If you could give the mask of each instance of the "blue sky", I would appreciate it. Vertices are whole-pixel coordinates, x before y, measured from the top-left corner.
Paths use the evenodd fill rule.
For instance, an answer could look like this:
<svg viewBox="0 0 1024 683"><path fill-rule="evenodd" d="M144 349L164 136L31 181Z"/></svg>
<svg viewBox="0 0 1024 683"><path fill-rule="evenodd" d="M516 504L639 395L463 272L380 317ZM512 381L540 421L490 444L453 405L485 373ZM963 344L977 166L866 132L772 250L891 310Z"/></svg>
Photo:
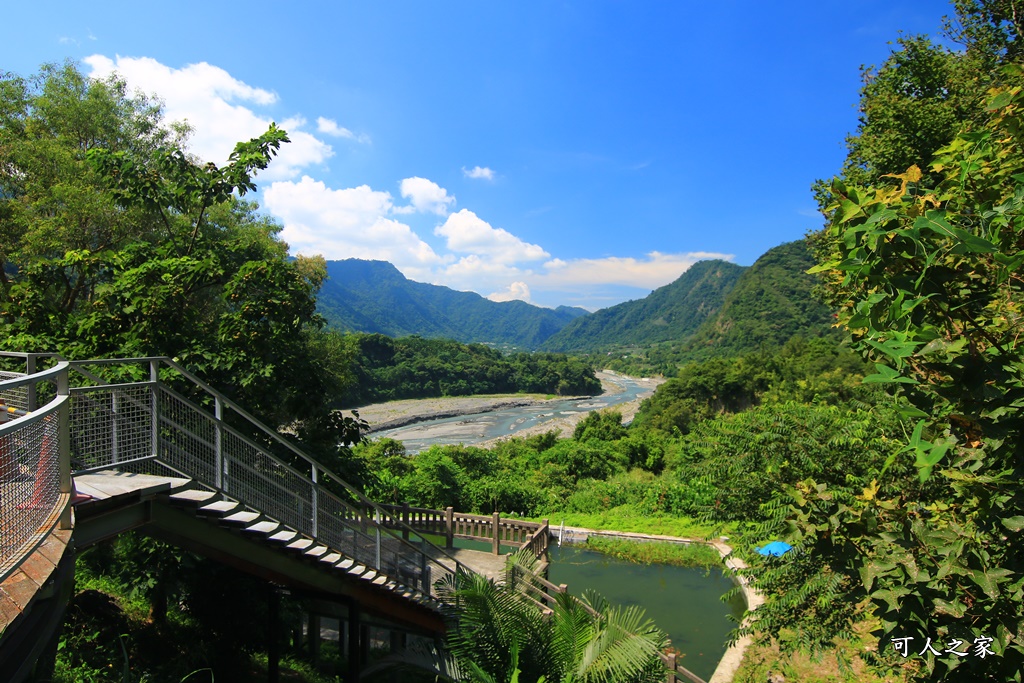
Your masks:
<svg viewBox="0 0 1024 683"><path fill-rule="evenodd" d="M161 98L170 119L186 119L193 127L192 152L221 163L236 141L259 135L272 119L290 132L293 142L258 180L261 206L280 220L293 253L390 260L409 277L501 299L516 297L544 306L566 304L595 309L644 295L674 280L696 259L720 256L747 266L766 250L821 226L808 186L838 170L844 156L843 138L856 128L860 65L882 62L899 32L936 34L951 6L939 0L644 2L619 1L222 3L44 2L6 7L0 34L0 68L28 76L47 61L78 60L86 72L101 76L116 70L134 87Z"/></svg>

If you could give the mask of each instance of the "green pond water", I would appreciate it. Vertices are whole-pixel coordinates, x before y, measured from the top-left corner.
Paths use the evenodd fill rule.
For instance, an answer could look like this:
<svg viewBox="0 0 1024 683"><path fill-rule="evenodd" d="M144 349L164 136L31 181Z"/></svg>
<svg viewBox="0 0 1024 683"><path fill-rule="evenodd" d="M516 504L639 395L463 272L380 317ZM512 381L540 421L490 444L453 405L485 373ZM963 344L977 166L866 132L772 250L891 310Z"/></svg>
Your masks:
<svg viewBox="0 0 1024 683"><path fill-rule="evenodd" d="M717 568L709 570L657 564L647 565L620 560L604 554L567 544L549 547L549 580L556 584L568 584L570 592L578 595L587 589L594 589L613 603L638 605L644 608L647 616L669 635L671 645L683 655L678 662L705 680L709 680L726 649L726 636L736 625L728 616L741 617L746 606L741 595L727 604L719 598L735 586L730 578Z"/></svg>
<svg viewBox="0 0 1024 683"><path fill-rule="evenodd" d="M555 584L566 584L570 592L578 596L586 589L596 590L614 604L636 604L644 609L647 617L668 634L672 645L681 655L679 663L705 680L709 680L726 649L726 637L736 625L729 617L741 618L746 607L743 598L738 595L728 603L721 600L721 596L734 587L732 580L719 568L709 570L660 564L647 565L625 561L579 546L566 544L560 547L553 542L549 549L548 579ZM457 547L490 552L490 543L458 539L454 542ZM502 546L502 552L509 552L513 548Z"/></svg>

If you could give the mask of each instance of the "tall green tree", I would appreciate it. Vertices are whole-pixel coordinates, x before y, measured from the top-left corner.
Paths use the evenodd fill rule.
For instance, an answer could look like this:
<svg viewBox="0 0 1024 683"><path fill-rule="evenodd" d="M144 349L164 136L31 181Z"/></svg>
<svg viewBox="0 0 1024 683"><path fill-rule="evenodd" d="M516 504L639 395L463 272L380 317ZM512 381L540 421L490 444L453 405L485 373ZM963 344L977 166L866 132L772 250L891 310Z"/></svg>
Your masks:
<svg viewBox="0 0 1024 683"><path fill-rule="evenodd" d="M898 175L898 186L857 187L835 180L830 222L817 241L824 290L844 326L876 366L864 381L885 385L907 400L905 447L876 472L876 480L859 491L809 481L791 490L791 536L800 559L770 567L761 575L762 585L783 596L787 591L848 607L866 600L879 621L880 643L890 663L901 663L893 644L907 637L911 655L921 652L926 666L913 675L930 680L1021 680L1024 660L1024 492L1020 484L1024 463L1024 350L1020 343L1024 286L1024 68L1008 64L999 75L1004 85L992 91L983 106L983 121L938 151L929 170L939 181L933 186L916 166ZM762 612L761 628L773 633L801 621L782 599ZM928 642L944 644L928 650Z"/></svg>

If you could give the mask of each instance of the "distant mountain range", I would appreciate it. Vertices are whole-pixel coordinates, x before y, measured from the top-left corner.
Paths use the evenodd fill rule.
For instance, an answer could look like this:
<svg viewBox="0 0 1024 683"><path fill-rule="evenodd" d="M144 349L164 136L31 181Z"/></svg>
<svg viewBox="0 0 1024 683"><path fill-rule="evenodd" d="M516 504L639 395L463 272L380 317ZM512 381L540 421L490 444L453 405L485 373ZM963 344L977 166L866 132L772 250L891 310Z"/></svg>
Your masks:
<svg viewBox="0 0 1024 683"><path fill-rule="evenodd" d="M351 259L327 262L327 276L318 298L318 310L335 329L399 336L447 337L462 342L487 342L524 348L566 352L593 352L621 346L640 346L670 342L680 344L685 356L695 359L718 355L731 355L767 346L779 346L796 334L811 337L829 333L830 311L810 295L816 278L805 273L814 263L804 239L770 249L749 268L718 260L700 261L689 268L680 278L645 297L591 313L579 308L546 309L519 301L493 302L477 294L409 280L388 262Z"/></svg>
<svg viewBox="0 0 1024 683"><path fill-rule="evenodd" d="M643 299L625 302L575 319L543 343L543 350L566 352L591 351L618 345L641 345L670 340L681 340L694 334L701 324L720 310L728 293L736 284L745 268L719 259L696 262L675 281L656 290Z"/></svg>
<svg viewBox="0 0 1024 683"><path fill-rule="evenodd" d="M446 287L410 281L389 262L352 259L327 261L327 277L318 296L318 310L331 327L342 330L383 334L394 337L414 335L448 338L463 342L489 342L534 349L572 320L588 313L585 309L561 306L556 309L541 308L521 301L493 302L475 293L456 291Z"/></svg>
<svg viewBox="0 0 1024 683"><path fill-rule="evenodd" d="M644 299L626 302L574 320L542 345L545 350L571 352L595 352L619 346L642 346L664 342L678 343L681 347L678 356L689 361L715 356L729 356L756 350L762 346L780 346L797 334L812 338L828 333L831 316L827 307L812 296L815 277L805 272L815 264L805 241L800 240L773 247L748 268L718 260L697 262L673 283L656 290Z"/></svg>

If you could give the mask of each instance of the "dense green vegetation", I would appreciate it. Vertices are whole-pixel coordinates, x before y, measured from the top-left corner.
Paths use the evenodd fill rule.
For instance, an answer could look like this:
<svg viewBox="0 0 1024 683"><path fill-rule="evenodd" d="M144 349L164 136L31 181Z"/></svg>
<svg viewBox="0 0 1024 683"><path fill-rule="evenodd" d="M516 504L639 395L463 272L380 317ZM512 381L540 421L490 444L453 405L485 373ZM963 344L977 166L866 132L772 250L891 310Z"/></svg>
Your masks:
<svg viewBox="0 0 1024 683"><path fill-rule="evenodd" d="M587 548L622 559L645 564L665 564L688 567L701 567L705 568L720 567L722 563L718 551L712 547L703 543L687 544L660 542L641 542L597 536L590 536L587 542Z"/></svg>
<svg viewBox="0 0 1024 683"><path fill-rule="evenodd" d="M473 292L460 292L441 286L407 280L391 263L356 259L326 262L326 277L318 294L317 309L333 330L383 334L394 337L414 335L435 338L449 338L464 342L479 342L512 346L527 350L535 349L573 319L587 313L584 309L561 306L556 309L541 308L521 301L493 302Z"/></svg>
<svg viewBox="0 0 1024 683"><path fill-rule="evenodd" d="M1019 341L1024 283L1024 79L1016 4L1008 0L958 0L946 33L965 47L957 52L923 37L903 37L883 66L868 71L861 97L862 118L840 178L815 185L828 225L809 238L814 267L802 242L781 246L744 272L689 339L657 335L678 321L679 312L653 305L698 304L673 291L573 324L614 347L617 365L672 374L627 429L614 411L590 414L567 440L551 434L506 440L495 447L436 446L409 458L400 444L383 438L340 451L326 411L311 410L298 431L343 465L376 500L558 519L590 526L728 533L767 601L744 631L782 658L853 643L885 677L917 680L1021 680L1024 669L1024 502L1020 482L1024 451L1024 357ZM180 137L159 128L159 112L149 102L128 98L118 82L89 83L70 67L54 67L32 82L5 75L0 140L9 162L0 166L0 345L57 349L69 355L164 353L177 356L280 423L349 382L356 396L475 392L512 378L521 389L538 380L564 394L589 377L585 364L556 356L503 356L486 347L451 342L321 334L311 303L325 271L315 261L288 262L275 225L238 198L286 137L276 128L240 147L225 169L195 167L179 150ZM551 633L488 586L472 584L482 610L462 625L490 625L497 604L520 623L478 652L473 634L453 637L453 649L492 679L506 680L518 667L524 679L566 668L538 657L551 649ZM146 597L157 618L170 597L191 604L157 574ZM986 658L920 650L928 641L990 647ZM809 269L819 278L819 291L846 342L821 331L831 320L811 298ZM761 559L752 547L782 537L795 547L781 559ZM691 273L711 292L716 267L712 262ZM268 380L283 387L273 406L257 389ZM892 638L913 637L909 659L895 653ZM659 346L622 354L622 345L655 339ZM660 332L633 338L623 331L649 323ZM165 556L156 567L179 566Z"/></svg>
<svg viewBox="0 0 1024 683"><path fill-rule="evenodd" d="M668 337L647 333L630 337L631 345L604 346L600 364L610 369L639 376L658 374L673 377L686 363L713 358L728 358L763 350L767 352L779 348L795 337L811 338L828 337L832 347L842 339L841 335L831 327L833 317L828 307L811 294L818 279L806 272L815 262L804 239L773 247L748 268L736 267L738 275L716 298L720 303L700 314L689 311L695 323L684 333ZM606 313L601 311L566 326L563 334L578 327L582 332L587 321ZM657 292L641 302L629 302L630 306L652 300ZM641 321L632 321L640 329L647 329ZM593 349L588 340L579 343ZM610 314L618 307L606 309Z"/></svg>
<svg viewBox="0 0 1024 683"><path fill-rule="evenodd" d="M556 439L553 434L507 440L489 450L457 445L432 447L410 459L399 442L383 439L358 445L353 451L366 469L370 496L391 502L408 501L423 505L489 513L496 510L557 519L563 513L589 514L616 511L632 516L665 514L725 521L747 521L782 483L822 473L862 483L871 465L882 463L893 447L885 438L887 424L871 412L871 405L891 400L881 391L859 385L862 367L858 359L817 339L809 343L795 340L780 354L758 354L731 361L713 360L687 367L686 378L673 380L659 388L630 429L622 426L619 412L593 412L578 424L572 439ZM732 393L715 389L717 383L727 386L726 377L734 378Z"/></svg>
<svg viewBox="0 0 1024 683"><path fill-rule="evenodd" d="M496 349L479 344L464 344L450 340L410 337L395 339L377 334L350 334L339 338L342 373L351 380L344 393L343 406L354 406L399 399L519 392L567 395L593 395L601 392L601 385L589 364L560 354L526 353L503 354Z"/></svg>
<svg viewBox="0 0 1024 683"><path fill-rule="evenodd" d="M543 349L572 352L602 350L615 346L652 343L670 340L681 340L693 334L702 323L717 313L728 293L734 286L744 269L737 265L721 261L702 261L693 265L674 282L659 288L643 299L625 302L574 320L544 343Z"/></svg>

